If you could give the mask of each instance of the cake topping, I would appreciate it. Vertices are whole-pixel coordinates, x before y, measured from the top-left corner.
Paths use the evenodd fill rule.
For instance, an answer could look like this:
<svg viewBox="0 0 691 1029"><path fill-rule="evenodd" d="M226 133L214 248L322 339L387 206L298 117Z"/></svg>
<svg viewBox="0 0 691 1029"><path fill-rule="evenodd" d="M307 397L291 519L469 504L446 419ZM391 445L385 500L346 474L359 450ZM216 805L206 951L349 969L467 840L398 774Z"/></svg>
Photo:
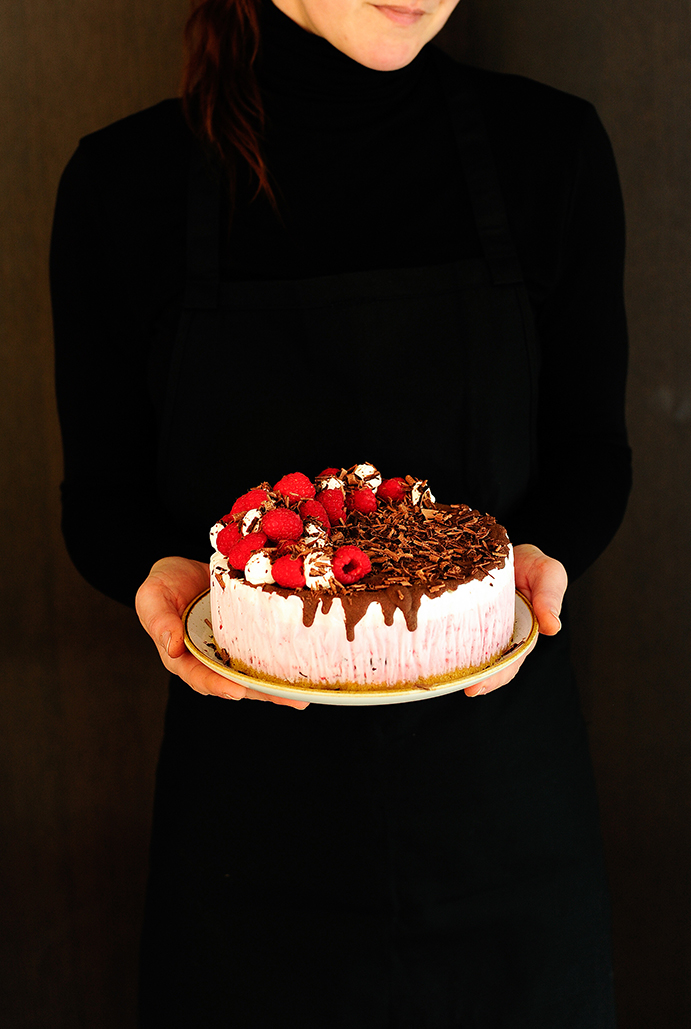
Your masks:
<svg viewBox="0 0 691 1029"><path fill-rule="evenodd" d="M272 559L270 555L266 550L262 549L252 553L244 566L244 574L246 581L255 586L274 583L275 581L272 571Z"/></svg>
<svg viewBox="0 0 691 1029"><path fill-rule="evenodd" d="M371 563L369 557L360 548L350 545L339 547L335 554L333 560L333 572L336 579L344 585L350 585L360 580L371 571Z"/></svg>
<svg viewBox="0 0 691 1029"><path fill-rule="evenodd" d="M328 546L329 538L329 534L320 521L309 518L305 520L305 526L303 536L299 542L305 546L312 548L317 547L324 548Z"/></svg>
<svg viewBox="0 0 691 1029"><path fill-rule="evenodd" d="M305 554L303 566L304 576L307 587L313 590L318 589L328 589L333 585L335 577L331 556L328 551L319 549Z"/></svg>
<svg viewBox="0 0 691 1029"><path fill-rule="evenodd" d="M342 487L342 483L339 477L341 473L341 469L335 468L326 468L316 476L315 481L317 488L333 488L333 485L335 483ZM331 486L328 485L329 482L333 484Z"/></svg>
<svg viewBox="0 0 691 1029"><path fill-rule="evenodd" d="M300 515L304 520L310 518L320 522L328 534L330 530L331 524L327 511L319 500L309 499L300 504L299 511Z"/></svg>
<svg viewBox="0 0 691 1029"><path fill-rule="evenodd" d="M297 540L302 536L304 524L298 513L290 509L277 507L267 512L262 519L261 524L262 530L271 539L275 541L290 540Z"/></svg>
<svg viewBox="0 0 691 1029"><path fill-rule="evenodd" d="M312 498L315 496L315 487L306 475L300 472L296 472L283 476L274 486L272 490L287 499Z"/></svg>
<svg viewBox="0 0 691 1029"><path fill-rule="evenodd" d="M369 514L376 510L377 506L377 498L372 489L368 486L363 486L350 492L347 496L346 501L346 505L349 510L357 511L364 514Z"/></svg>
<svg viewBox="0 0 691 1029"><path fill-rule="evenodd" d="M392 478L383 481L377 491L377 498L395 501L401 501L408 489L405 479L401 478Z"/></svg>
<svg viewBox="0 0 691 1029"><path fill-rule="evenodd" d="M241 536L238 525L234 523L227 525L218 522L211 531L211 543L222 555L227 556L230 550L236 543L240 542Z"/></svg>
<svg viewBox="0 0 691 1029"><path fill-rule="evenodd" d="M272 573L276 583L280 586L290 589L300 589L305 586L305 578L303 570L303 561L301 557L295 557L289 554L286 554L274 561L272 568Z"/></svg>
<svg viewBox="0 0 691 1029"><path fill-rule="evenodd" d="M269 499L266 490L259 488L249 491L238 498L233 505L229 514L223 519L224 521L236 514L246 512L261 505Z"/></svg>
<svg viewBox="0 0 691 1029"><path fill-rule="evenodd" d="M372 599L377 599L389 624L397 608L403 611L409 628L414 628L422 594L432 597L474 579L481 579L503 565L511 547L505 531L494 519L464 505L437 505L426 481L409 476L383 480L375 466L365 463L346 469L325 469L312 484L305 474L294 472L280 478L273 488L266 482L237 499L230 513L210 531L212 542L249 584L267 589L302 590L306 624L310 623L320 599L325 611L335 595L341 597L346 615L348 638Z"/></svg>
<svg viewBox="0 0 691 1029"><path fill-rule="evenodd" d="M263 548L268 539L264 532L258 531L247 536L241 537L240 541L231 546L227 555L228 563L234 568L239 571L243 571L251 555L254 551Z"/></svg>
<svg viewBox="0 0 691 1029"><path fill-rule="evenodd" d="M331 526L335 525L340 522L345 520L347 514L344 497L344 490L341 488L328 488L317 493L317 500L323 507L327 513Z"/></svg>
<svg viewBox="0 0 691 1029"><path fill-rule="evenodd" d="M244 514L240 523L240 532L242 536L247 536L260 529L262 520L262 510L259 508L252 508Z"/></svg>
<svg viewBox="0 0 691 1029"><path fill-rule="evenodd" d="M433 508L435 499L428 487L426 481L418 481L411 482L411 499L413 504L425 508Z"/></svg>
<svg viewBox="0 0 691 1029"><path fill-rule="evenodd" d="M368 463L365 463L354 466L351 472L353 476L371 489L376 492L382 481L382 477L376 468L372 465Z"/></svg>

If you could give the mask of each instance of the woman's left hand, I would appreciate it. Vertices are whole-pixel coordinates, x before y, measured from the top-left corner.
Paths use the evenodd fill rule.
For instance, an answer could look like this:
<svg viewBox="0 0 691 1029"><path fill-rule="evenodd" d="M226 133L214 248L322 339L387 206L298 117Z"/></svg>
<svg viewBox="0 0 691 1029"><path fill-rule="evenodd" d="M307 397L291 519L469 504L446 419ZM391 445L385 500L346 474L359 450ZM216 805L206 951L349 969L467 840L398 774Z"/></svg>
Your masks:
<svg viewBox="0 0 691 1029"><path fill-rule="evenodd" d="M561 629L560 614L564 595L568 582L566 570L560 562L547 556L534 545L522 544L514 548L516 587L532 605L537 619L540 633L546 635L555 635ZM508 683L517 673L523 662L537 643L537 638L521 659L502 671L465 690L467 696L473 697L489 693Z"/></svg>

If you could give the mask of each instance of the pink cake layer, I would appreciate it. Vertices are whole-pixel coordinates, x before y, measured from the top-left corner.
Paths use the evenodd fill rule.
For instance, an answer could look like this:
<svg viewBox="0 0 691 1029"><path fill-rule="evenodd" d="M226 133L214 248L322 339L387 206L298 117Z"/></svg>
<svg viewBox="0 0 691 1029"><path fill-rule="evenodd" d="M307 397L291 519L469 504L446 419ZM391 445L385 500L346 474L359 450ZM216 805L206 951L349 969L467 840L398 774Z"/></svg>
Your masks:
<svg viewBox="0 0 691 1029"><path fill-rule="evenodd" d="M224 557L216 552L211 563L211 616L214 635L219 650L226 652L231 663L258 677L319 687L344 685L368 688L432 681L488 665L506 650L513 634L515 607L513 555L511 550L503 568L432 597L421 595L416 630L409 630L402 612L396 609L392 625L386 626L382 609L374 598L362 619L356 623L353 642L347 640L344 609L337 597L326 614L319 605L312 626L303 625L304 605L298 594L290 595L250 585L230 573Z"/></svg>

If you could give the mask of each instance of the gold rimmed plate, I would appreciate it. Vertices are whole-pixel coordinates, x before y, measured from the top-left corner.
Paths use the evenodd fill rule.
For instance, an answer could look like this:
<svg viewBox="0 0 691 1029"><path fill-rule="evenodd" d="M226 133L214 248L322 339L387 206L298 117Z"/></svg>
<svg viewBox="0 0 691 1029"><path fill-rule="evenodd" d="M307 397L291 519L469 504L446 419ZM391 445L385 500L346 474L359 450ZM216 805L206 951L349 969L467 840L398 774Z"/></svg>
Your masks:
<svg viewBox="0 0 691 1029"><path fill-rule="evenodd" d="M228 666L217 656L210 618L209 589L190 602L183 616L185 644L190 652L203 664L228 680L262 693L288 699L340 706L372 706L410 702L432 698L462 690L480 682L520 660L531 646L538 632L537 621L530 603L517 591L514 630L510 646L506 653L490 666L480 671L451 677L432 686L361 690L323 690L306 688L296 685L281 685L242 673Z"/></svg>

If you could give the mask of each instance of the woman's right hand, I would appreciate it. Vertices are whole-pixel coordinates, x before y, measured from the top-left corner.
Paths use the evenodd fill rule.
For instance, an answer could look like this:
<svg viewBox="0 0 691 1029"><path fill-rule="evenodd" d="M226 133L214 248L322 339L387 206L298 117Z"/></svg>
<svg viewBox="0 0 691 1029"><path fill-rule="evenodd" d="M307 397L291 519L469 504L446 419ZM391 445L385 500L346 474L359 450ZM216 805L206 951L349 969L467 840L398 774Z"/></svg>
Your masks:
<svg viewBox="0 0 691 1029"><path fill-rule="evenodd" d="M234 683L216 673L196 659L185 647L182 616L189 603L199 594L209 587L210 570L208 564L179 557L167 557L156 562L146 580L138 590L135 603L138 616L144 628L156 644L164 666L198 693L237 700L248 699L267 701L301 710L308 706L307 702L295 701L263 694Z"/></svg>

